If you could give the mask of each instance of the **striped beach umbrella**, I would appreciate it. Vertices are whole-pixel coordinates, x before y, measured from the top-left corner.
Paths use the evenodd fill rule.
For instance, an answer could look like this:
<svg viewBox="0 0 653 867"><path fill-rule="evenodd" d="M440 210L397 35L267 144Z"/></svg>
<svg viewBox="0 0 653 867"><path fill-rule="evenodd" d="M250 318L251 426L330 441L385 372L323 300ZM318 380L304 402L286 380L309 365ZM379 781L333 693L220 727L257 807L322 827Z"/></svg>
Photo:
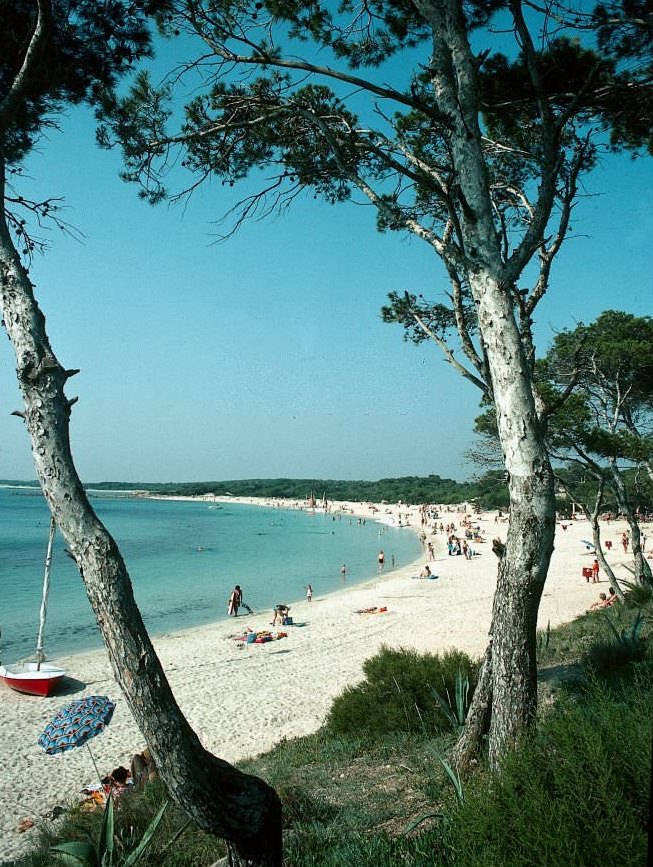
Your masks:
<svg viewBox="0 0 653 867"><path fill-rule="evenodd" d="M84 698L73 701L59 711L52 720L48 723L38 739L38 745L50 755L57 754L82 745L102 731L111 720L115 706L113 702L106 696L89 696Z"/></svg>

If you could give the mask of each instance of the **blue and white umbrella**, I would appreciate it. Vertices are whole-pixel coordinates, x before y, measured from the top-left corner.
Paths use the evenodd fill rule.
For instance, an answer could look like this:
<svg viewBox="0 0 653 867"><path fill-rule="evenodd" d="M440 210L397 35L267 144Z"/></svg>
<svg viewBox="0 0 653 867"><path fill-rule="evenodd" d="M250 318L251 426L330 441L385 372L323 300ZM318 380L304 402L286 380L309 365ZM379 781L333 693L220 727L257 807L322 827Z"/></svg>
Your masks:
<svg viewBox="0 0 653 867"><path fill-rule="evenodd" d="M38 739L38 745L48 754L52 755L64 752L75 747L86 745L90 756L99 779L101 779L95 760L88 744L89 740L102 732L111 719L116 705L106 696L89 696L71 702L59 711L52 720L48 723Z"/></svg>
<svg viewBox="0 0 653 867"><path fill-rule="evenodd" d="M108 724L112 717L115 705L107 696L89 696L82 699L74 700L58 712L52 720L48 723L38 739L39 746L49 754L56 754L85 744L88 740L101 732Z"/></svg>

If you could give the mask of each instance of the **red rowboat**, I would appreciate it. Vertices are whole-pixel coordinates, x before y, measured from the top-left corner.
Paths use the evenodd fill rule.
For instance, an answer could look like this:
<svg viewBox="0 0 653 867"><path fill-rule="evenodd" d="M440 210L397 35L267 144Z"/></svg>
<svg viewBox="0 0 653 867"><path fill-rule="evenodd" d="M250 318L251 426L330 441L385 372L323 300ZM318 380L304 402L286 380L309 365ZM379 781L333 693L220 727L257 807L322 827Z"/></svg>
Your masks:
<svg viewBox="0 0 653 867"><path fill-rule="evenodd" d="M39 665L35 662L27 662L4 666L0 666L0 677L6 685L18 692L34 695L47 697L54 692L65 674L64 670L60 667L44 663Z"/></svg>

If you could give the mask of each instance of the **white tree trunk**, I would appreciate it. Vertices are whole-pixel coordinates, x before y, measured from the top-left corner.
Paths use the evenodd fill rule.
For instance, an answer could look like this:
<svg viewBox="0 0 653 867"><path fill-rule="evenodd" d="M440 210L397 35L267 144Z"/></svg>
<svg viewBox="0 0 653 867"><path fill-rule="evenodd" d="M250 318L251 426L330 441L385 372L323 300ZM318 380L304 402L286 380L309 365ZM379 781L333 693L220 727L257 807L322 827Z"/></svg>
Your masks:
<svg viewBox="0 0 653 867"><path fill-rule="evenodd" d="M228 840L231 864L280 867L282 860L281 807L277 794L263 780L245 774L204 750L176 703L159 660L153 648L134 599L130 579L117 546L90 506L76 471L69 446L70 404L64 394L64 385L73 371L64 371L52 352L45 329L45 320L34 297L32 285L14 247L5 220L0 217L0 292L3 321L16 355L18 380L24 401L24 419L30 438L36 470L46 500L77 564L109 654L115 677L145 738L171 795L202 828ZM0 199L2 195L2 164L0 159Z"/></svg>
<svg viewBox="0 0 653 867"><path fill-rule="evenodd" d="M544 444L543 434L536 410L531 383L530 367L523 350L513 312L506 292L489 277L471 284L477 304L480 328L490 367L499 435L509 482L510 512L506 548L500 561L490 637L492 661L492 684L489 746L490 762L497 766L501 756L515 741L524 727L534 720L537 704L536 626L538 610L553 548L555 528L555 505L553 475Z"/></svg>
<svg viewBox="0 0 653 867"><path fill-rule="evenodd" d="M431 25L433 34L432 81L436 102L451 126L448 141L459 184L460 219L467 276L477 310L479 332L487 358L501 446L509 481L510 515L506 548L500 561L488 652L481 675L482 689L478 689L469 714L475 723L467 727L456 752L456 760L462 764L478 746L479 721L489 719L489 759L494 766L535 717L537 702L536 629L538 609L553 547L555 527L555 505L553 475L544 443L543 430L536 410L531 365L514 315L513 292L519 266L504 264L494 221L480 127L479 87L476 61L470 48L461 0L414 0L415 6ZM555 186L552 173L543 172L537 221L544 224L552 206ZM526 248L519 255L526 257Z"/></svg>

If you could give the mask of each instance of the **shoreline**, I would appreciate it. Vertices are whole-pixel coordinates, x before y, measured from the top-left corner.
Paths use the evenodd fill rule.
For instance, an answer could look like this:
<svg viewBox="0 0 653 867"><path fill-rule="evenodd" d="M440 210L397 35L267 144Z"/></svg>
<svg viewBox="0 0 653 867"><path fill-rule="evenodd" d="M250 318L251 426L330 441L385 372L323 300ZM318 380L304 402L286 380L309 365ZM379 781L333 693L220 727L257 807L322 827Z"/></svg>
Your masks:
<svg viewBox="0 0 653 867"><path fill-rule="evenodd" d="M292 604L293 625L284 629L288 637L262 645L243 645L232 638L247 627L255 630L270 629L271 611L241 616L154 637L153 642L178 703L206 749L232 763L267 751L280 741L309 734L320 728L335 696L362 678L362 664L383 645L435 652L454 647L480 659L486 647L498 563L490 548L493 536L505 539L507 524L494 522L494 512L471 519L485 530L486 542L474 546L480 553L469 562L463 557L447 557L445 534L427 536L435 546L435 559L431 564L438 580L416 580L419 568L428 558L425 550L415 562L375 576L364 582ZM16 857L30 842L31 833L19 834L15 826L26 816L38 821L49 809L78 800L79 790L95 778L88 750L72 750L58 756L48 756L35 745L38 735L57 711L72 699L91 694L108 694L117 705L108 729L93 740L92 751L101 773L107 773L142 750L144 743L114 679L105 649L71 654L60 660L69 675L64 692L47 699L22 696L0 684L0 727L4 734L0 744L0 862ZM538 629L557 626L583 613L608 585L596 586L583 580L580 569L594 558L580 540L587 538L588 522L581 519L556 528L556 545L540 607ZM338 503L337 508L354 508L353 518L396 520L397 510L410 516L410 532L421 533L417 507ZM620 578L629 576L616 545L607 557ZM603 535L616 541L626 524L616 520ZM461 513L441 512L440 520L460 525ZM357 610L386 607L387 612L365 615Z"/></svg>

